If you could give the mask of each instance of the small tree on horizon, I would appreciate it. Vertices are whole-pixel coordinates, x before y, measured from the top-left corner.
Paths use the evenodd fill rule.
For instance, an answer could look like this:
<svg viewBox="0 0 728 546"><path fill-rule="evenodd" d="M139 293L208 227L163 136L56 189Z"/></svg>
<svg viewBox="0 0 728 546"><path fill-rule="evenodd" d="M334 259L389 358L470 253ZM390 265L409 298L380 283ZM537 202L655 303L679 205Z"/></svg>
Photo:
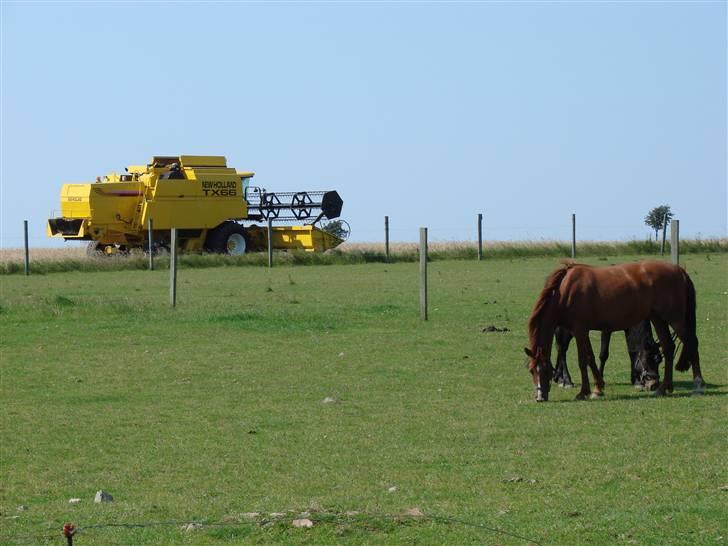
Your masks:
<svg viewBox="0 0 728 546"><path fill-rule="evenodd" d="M672 219L674 215L669 205L662 205L651 209L645 218L645 224L655 230L655 240L658 241L658 234L665 224Z"/></svg>

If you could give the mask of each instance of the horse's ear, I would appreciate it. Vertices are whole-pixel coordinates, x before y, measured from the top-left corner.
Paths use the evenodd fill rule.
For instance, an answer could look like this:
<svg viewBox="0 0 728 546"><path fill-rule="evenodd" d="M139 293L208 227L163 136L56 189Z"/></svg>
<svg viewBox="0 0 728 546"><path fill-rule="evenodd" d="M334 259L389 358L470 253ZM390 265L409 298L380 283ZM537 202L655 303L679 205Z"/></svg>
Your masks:
<svg viewBox="0 0 728 546"><path fill-rule="evenodd" d="M524 346L524 351L527 356L531 358L535 358L534 354L532 352L529 348L525 347Z"/></svg>

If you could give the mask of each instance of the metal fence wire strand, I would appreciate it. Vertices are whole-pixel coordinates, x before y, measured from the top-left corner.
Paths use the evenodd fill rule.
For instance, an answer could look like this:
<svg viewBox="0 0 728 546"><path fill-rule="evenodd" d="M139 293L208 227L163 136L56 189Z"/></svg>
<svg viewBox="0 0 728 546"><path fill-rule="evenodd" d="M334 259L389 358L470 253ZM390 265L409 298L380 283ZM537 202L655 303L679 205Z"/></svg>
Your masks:
<svg viewBox="0 0 728 546"><path fill-rule="evenodd" d="M375 513L362 513L354 515L321 513L308 516L311 520L322 524L329 523L344 523L373 522L379 520L387 520L400 521L404 520L454 524L477 529L521 540L525 543L540 546L545 546L534 539L479 522L473 522L454 517L435 515L418 515ZM172 526L199 525L203 527L223 527L262 526L277 523L289 523L296 519L300 519L300 516L290 517L262 517L245 521L207 521L175 520L144 522L114 523L102 523L76 526L72 533L74 541L79 535L88 531L114 528L129 529ZM20 540L24 539L41 538L48 539L61 538L65 535L60 532L56 535L40 534L17 536L0 536L0 541Z"/></svg>

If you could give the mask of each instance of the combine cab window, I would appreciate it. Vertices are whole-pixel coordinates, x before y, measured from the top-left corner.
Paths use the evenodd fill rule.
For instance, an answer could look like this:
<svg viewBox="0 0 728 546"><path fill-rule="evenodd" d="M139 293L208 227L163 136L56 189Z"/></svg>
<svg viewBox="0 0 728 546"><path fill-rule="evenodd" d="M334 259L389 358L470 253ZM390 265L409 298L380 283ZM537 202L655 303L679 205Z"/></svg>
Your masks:
<svg viewBox="0 0 728 546"><path fill-rule="evenodd" d="M178 163L174 163L169 166L170 170L168 172L161 174L160 180L171 180L184 179L184 176L182 172Z"/></svg>

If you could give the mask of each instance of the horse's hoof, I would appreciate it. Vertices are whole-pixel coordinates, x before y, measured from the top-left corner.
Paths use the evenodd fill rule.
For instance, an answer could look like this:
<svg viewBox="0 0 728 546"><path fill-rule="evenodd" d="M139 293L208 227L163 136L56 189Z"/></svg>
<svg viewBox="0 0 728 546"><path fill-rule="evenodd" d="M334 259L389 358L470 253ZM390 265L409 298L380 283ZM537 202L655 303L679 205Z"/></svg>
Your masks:
<svg viewBox="0 0 728 546"><path fill-rule="evenodd" d="M591 399L599 399L605 396L603 392L592 392L590 396Z"/></svg>
<svg viewBox="0 0 728 546"><path fill-rule="evenodd" d="M664 390L665 389L659 388L657 390L653 391L653 396L658 397L662 397L666 395L666 394Z"/></svg>
<svg viewBox="0 0 728 546"><path fill-rule="evenodd" d="M575 400L585 400L587 399L587 395L581 392L576 395Z"/></svg>

